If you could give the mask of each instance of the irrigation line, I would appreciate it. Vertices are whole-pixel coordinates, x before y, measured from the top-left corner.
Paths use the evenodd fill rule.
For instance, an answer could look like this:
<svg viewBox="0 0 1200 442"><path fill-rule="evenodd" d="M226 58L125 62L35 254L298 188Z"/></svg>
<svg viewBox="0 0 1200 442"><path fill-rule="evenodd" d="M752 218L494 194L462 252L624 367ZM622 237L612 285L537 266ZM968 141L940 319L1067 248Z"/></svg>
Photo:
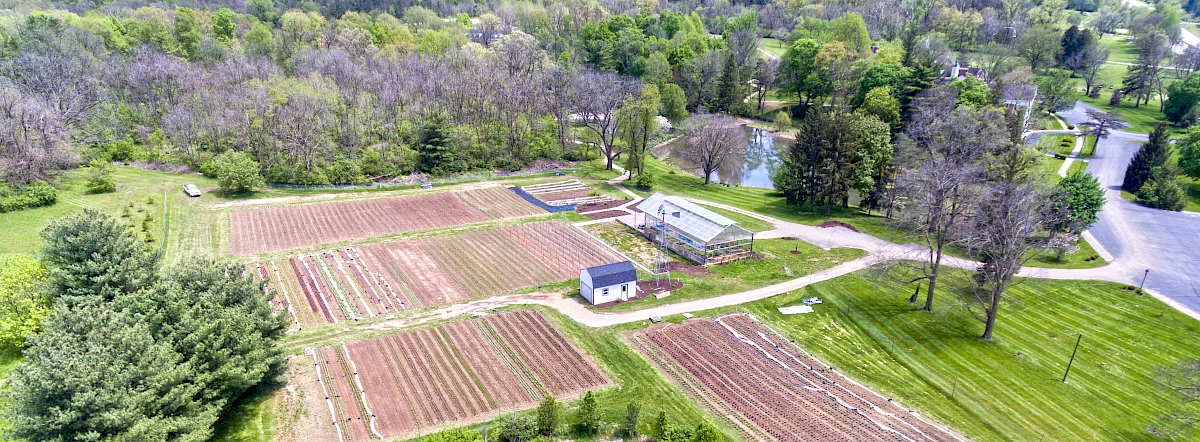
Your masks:
<svg viewBox="0 0 1200 442"><path fill-rule="evenodd" d="M293 308L294 304L288 294L284 286L283 280L273 260L269 262L275 274L277 285L281 293L287 301L288 303L287 309L289 313L293 318L299 331L302 327Z"/></svg>
<svg viewBox="0 0 1200 442"><path fill-rule="evenodd" d="M333 289L334 293L341 302L345 312L349 313L353 320L357 321L361 319L356 309L355 310L342 291L334 276L329 270L322 257L318 255L312 255L317 267L327 278L328 284L326 285Z"/></svg>
<svg viewBox="0 0 1200 442"><path fill-rule="evenodd" d="M298 255L298 259L302 264L307 272L317 297L320 302L329 313L330 320L331 318L334 324L338 323L337 319L329 305L326 301L324 296L321 292L319 287L316 283L315 275L313 273L307 262L303 259L304 255ZM302 281L300 285L304 285Z"/></svg>
<svg viewBox="0 0 1200 442"><path fill-rule="evenodd" d="M369 304L360 291L354 281L344 267L342 262L335 253L329 252L331 258L336 265L337 269L344 277L349 287L354 291L355 295L359 298L363 305L368 317L374 317L376 315L370 307Z"/></svg>
<svg viewBox="0 0 1200 442"><path fill-rule="evenodd" d="M321 371L320 362L316 354L316 349L311 349L311 348L305 351L310 351L313 357L315 370L316 369L318 381L322 388L331 415L331 419L338 435L339 442L344 442L342 431L339 425L335 407L331 399L329 392L325 385Z"/></svg>
<svg viewBox="0 0 1200 442"><path fill-rule="evenodd" d="M374 413L370 410L365 389L358 374L357 366L351 357L347 346L344 341L340 344L343 350L347 361L350 365L352 370L354 381L359 389L363 407L367 412L369 416L369 427L372 433L376 435L380 440L384 439L383 435L376 429L375 422L376 418Z"/></svg>

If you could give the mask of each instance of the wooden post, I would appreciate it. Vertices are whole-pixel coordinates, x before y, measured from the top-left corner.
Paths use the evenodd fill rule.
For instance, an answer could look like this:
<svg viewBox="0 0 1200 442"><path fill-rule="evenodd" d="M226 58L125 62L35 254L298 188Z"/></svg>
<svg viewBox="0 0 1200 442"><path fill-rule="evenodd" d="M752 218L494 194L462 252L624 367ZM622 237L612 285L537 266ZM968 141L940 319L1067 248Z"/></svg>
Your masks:
<svg viewBox="0 0 1200 442"><path fill-rule="evenodd" d="M1068 376L1078 349L1080 342L1082 338L1082 334L1081 333L1077 339L1077 342L1073 351L1065 373L1062 382L1065 383L1067 382L1067 378Z"/></svg>

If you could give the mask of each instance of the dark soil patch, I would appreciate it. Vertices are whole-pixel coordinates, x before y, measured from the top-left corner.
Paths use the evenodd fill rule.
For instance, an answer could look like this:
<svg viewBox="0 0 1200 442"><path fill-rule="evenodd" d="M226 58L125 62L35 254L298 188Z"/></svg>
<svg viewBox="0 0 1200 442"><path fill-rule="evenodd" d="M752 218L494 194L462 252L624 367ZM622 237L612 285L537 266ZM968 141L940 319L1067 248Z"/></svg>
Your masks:
<svg viewBox="0 0 1200 442"><path fill-rule="evenodd" d="M594 203L583 205L576 205L576 212L585 212L594 211L618 207L629 202L625 200L613 200L615 201L610 201L598 203Z"/></svg>
<svg viewBox="0 0 1200 442"><path fill-rule="evenodd" d="M795 255L799 255L804 253L798 250L794 250L792 251L788 252Z"/></svg>
<svg viewBox="0 0 1200 442"><path fill-rule="evenodd" d="M607 210L609 211L594 212L583 215L593 219L604 219L617 217L621 216L628 215L628 213L620 210Z"/></svg>
<svg viewBox="0 0 1200 442"><path fill-rule="evenodd" d="M780 238L781 240L790 241L797 241L800 239L796 237L785 236Z"/></svg>
<svg viewBox="0 0 1200 442"><path fill-rule="evenodd" d="M822 228L843 227L855 232L861 232L851 225L847 223L839 221L827 221L818 225L817 227Z"/></svg>

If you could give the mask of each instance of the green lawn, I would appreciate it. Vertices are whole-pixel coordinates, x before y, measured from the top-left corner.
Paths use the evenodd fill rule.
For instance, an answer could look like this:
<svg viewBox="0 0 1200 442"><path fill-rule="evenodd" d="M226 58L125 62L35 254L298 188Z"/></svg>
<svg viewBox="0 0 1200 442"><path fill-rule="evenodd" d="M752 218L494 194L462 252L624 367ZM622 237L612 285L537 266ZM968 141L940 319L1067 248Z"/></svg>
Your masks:
<svg viewBox="0 0 1200 442"><path fill-rule="evenodd" d="M1026 265L1032 267L1077 269L1098 267L1107 264L1089 243L1081 237L1076 244L1079 249L1076 253L1064 256L1063 260L1058 260L1052 251L1043 251L1026 263ZM1035 252L1030 252L1027 256Z"/></svg>
<svg viewBox="0 0 1200 442"><path fill-rule="evenodd" d="M1109 61L1128 63L1136 63L1139 55L1138 46L1133 42L1132 37L1126 36L1110 35L1098 40L1099 45L1110 50Z"/></svg>
<svg viewBox="0 0 1200 442"><path fill-rule="evenodd" d="M1067 156L1071 153L1074 148L1076 137L1075 135L1067 135L1050 134L1042 136L1038 141L1037 144L1038 149L1044 152L1058 155Z"/></svg>
<svg viewBox="0 0 1200 442"><path fill-rule="evenodd" d="M771 223L740 213L724 209L706 205L702 205L703 207L737 222L739 226L756 233L774 229L774 227Z"/></svg>
<svg viewBox="0 0 1200 442"><path fill-rule="evenodd" d="M1139 296L1115 283L1028 280L1012 287L1005 295L993 343L979 340L983 325L961 309L953 294L939 291L934 313L921 312L907 302L913 286L897 283L893 279L859 272L743 307L834 367L973 438L981 441L1152 440L1145 428L1179 400L1155 386L1151 378L1157 370L1200 355L1200 323L1147 296ZM781 316L775 308L794 304L813 295L825 300L812 315ZM1078 335L1084 335L1067 384L1060 381Z"/></svg>
<svg viewBox="0 0 1200 442"><path fill-rule="evenodd" d="M782 41L772 38L759 38L758 48L771 54L778 58L783 56L787 49L786 43ZM760 56L765 55L759 52Z"/></svg>
<svg viewBox="0 0 1200 442"><path fill-rule="evenodd" d="M1084 172L1087 167L1088 162L1077 159L1068 167L1067 176L1078 172Z"/></svg>
<svg viewBox="0 0 1200 442"><path fill-rule="evenodd" d="M1079 157L1084 158L1090 158L1094 157L1096 148L1096 138L1091 135L1085 135L1085 142L1084 147L1081 151Z"/></svg>
<svg viewBox="0 0 1200 442"><path fill-rule="evenodd" d="M657 306L736 293L782 282L829 268L866 255L862 250L841 248L825 250L804 242L778 239L763 239L755 241L755 251L763 255L762 259L745 259L722 265L714 265L707 267L714 273L700 277L695 277L677 272L671 274L672 278L683 280L683 287L672 292L669 297L659 299L650 297L605 308L606 312L638 310ZM631 235L619 235L615 246L627 253L643 250L650 243L625 226ZM636 241L640 239L644 244L632 243L633 248L623 241ZM684 261L675 256L674 261ZM634 256L645 256L644 252ZM571 293L577 295L577 291Z"/></svg>

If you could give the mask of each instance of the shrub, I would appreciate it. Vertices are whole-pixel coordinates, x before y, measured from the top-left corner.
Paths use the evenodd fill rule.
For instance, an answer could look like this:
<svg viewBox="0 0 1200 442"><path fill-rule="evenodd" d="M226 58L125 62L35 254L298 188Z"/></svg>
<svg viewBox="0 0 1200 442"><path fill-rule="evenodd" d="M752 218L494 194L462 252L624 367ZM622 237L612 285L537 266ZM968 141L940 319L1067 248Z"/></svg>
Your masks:
<svg viewBox="0 0 1200 442"><path fill-rule="evenodd" d="M637 187L646 189L650 189L654 187L657 183L656 178L654 174L650 172L647 172L642 174L635 178L634 183Z"/></svg>
<svg viewBox="0 0 1200 442"><path fill-rule="evenodd" d="M52 205L56 203L57 199L57 190L52 187L43 181L37 181L17 191L12 190L7 184L0 182L0 213L10 212L25 209Z"/></svg>
<svg viewBox="0 0 1200 442"><path fill-rule="evenodd" d="M1139 201L1148 206L1155 208L1167 210L1178 211L1182 210L1187 201L1187 196L1183 187L1180 182L1172 177L1166 176L1154 176L1143 184L1137 194Z"/></svg>
<svg viewBox="0 0 1200 442"><path fill-rule="evenodd" d="M89 179L86 185L86 193L93 194L97 194L110 193L116 190L115 184L111 178L111 164L107 161L100 159L90 161L88 170Z"/></svg>
<svg viewBox="0 0 1200 442"><path fill-rule="evenodd" d="M218 184L223 190L241 192L250 191L265 184L263 177L259 173L259 166L256 160L248 153L229 151L214 157L212 169L218 177Z"/></svg>

